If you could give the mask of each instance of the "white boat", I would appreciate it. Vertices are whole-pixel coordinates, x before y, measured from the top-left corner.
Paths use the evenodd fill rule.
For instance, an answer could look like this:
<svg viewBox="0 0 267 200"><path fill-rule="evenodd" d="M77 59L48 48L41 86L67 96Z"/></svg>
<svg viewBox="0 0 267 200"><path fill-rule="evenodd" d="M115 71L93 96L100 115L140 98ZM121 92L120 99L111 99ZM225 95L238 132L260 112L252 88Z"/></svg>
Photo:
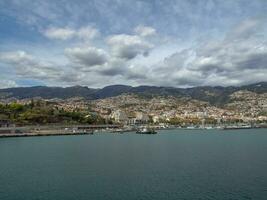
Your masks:
<svg viewBox="0 0 267 200"><path fill-rule="evenodd" d="M157 134L157 132L153 129L145 127L143 128L138 130L136 133L141 134Z"/></svg>

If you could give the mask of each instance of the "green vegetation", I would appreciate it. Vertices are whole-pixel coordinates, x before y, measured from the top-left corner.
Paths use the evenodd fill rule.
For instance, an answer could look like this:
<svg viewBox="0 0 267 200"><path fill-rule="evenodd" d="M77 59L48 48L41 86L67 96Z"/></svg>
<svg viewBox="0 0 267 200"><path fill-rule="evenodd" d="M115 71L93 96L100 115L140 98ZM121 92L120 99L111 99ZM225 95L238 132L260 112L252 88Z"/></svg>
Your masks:
<svg viewBox="0 0 267 200"><path fill-rule="evenodd" d="M174 125L179 125L181 126L187 124L187 125L194 124L201 124L201 119L197 118L182 118L184 119L180 118L171 118L168 122L169 124Z"/></svg>
<svg viewBox="0 0 267 200"><path fill-rule="evenodd" d="M258 114L260 116L267 116L267 111L263 111Z"/></svg>
<svg viewBox="0 0 267 200"><path fill-rule="evenodd" d="M0 104L0 120L3 119L11 121L13 123L21 125L52 124L104 124L105 120L96 114L89 111L85 111L81 112L77 111L70 112L62 109L59 109L56 105L48 103L47 102L38 100L39 101L32 101L31 103L24 105L16 103L6 104Z"/></svg>

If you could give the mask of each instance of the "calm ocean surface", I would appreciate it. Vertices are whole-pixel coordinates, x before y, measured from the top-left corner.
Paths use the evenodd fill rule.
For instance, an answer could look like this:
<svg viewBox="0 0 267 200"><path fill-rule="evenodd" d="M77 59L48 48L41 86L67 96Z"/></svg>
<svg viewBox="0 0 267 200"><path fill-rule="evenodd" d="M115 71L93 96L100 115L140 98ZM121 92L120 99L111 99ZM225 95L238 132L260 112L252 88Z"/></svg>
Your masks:
<svg viewBox="0 0 267 200"><path fill-rule="evenodd" d="M156 135L142 135L129 133L125 134L100 134L81 136L25 137L27 138L0 138L0 200L114 200L131 200L135 199L142 200L162 200L166 199L177 200L182 199L215 200L246 200L250 199L261 200L267 200L267 129L256 129L254 130L237 130L231 131L209 130L204 131L194 130L176 130L162 131Z"/></svg>

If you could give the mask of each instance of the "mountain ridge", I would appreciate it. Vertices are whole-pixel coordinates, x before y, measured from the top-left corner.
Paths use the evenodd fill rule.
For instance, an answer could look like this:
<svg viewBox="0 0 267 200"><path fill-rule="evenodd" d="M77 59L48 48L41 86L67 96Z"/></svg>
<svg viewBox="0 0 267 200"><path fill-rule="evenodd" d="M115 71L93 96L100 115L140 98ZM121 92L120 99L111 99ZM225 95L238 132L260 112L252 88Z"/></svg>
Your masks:
<svg viewBox="0 0 267 200"><path fill-rule="evenodd" d="M90 100L100 99L112 97L127 93L131 93L140 95L145 96L165 96L188 97L198 100L206 101L214 105L218 105L226 103L229 101L229 96L235 92L242 90L246 90L257 93L267 93L267 82L260 82L252 84L240 86L200 86L188 88L165 87L161 86L150 86L142 85L134 87L127 85L111 85L98 89L90 88L86 86L57 87L40 86L26 87L20 87L12 88L0 89L0 98L4 99L9 98L24 99L29 98L40 97L45 99L49 99L56 98L65 99L75 97L81 97Z"/></svg>

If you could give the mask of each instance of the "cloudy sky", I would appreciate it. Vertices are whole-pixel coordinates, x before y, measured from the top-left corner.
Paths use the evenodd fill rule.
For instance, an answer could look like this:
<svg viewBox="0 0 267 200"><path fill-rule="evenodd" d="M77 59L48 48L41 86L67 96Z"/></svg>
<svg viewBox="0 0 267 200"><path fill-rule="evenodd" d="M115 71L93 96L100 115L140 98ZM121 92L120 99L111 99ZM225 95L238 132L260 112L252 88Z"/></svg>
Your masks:
<svg viewBox="0 0 267 200"><path fill-rule="evenodd" d="M187 87L203 85L241 85L263 81L267 81L267 0L261 0L103 0L0 0L0 88L37 85L58 86L64 86L82 85L92 87L101 87L114 84L172 86L177 87Z"/></svg>

